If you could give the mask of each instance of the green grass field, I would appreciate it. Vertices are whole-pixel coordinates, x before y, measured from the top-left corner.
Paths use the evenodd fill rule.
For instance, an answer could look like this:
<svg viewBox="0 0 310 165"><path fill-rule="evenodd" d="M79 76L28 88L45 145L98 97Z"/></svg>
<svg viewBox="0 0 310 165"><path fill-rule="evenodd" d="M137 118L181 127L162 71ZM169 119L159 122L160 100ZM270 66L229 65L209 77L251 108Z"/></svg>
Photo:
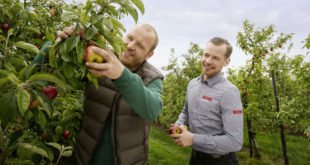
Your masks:
<svg viewBox="0 0 310 165"><path fill-rule="evenodd" d="M168 136L168 131L160 128L156 126L152 126L150 135L149 148L149 165L187 165L189 161L190 156L191 148L187 147L187 148L180 147L174 144L173 140ZM279 165L283 164L281 142L278 134L257 133L257 139L261 156L261 160L257 160L249 157L248 146L247 142L247 138L245 135L245 142L244 147L241 151L237 153L240 165ZM287 136L287 143L288 153L290 165L310 165L310 141L304 138L300 137L291 136Z"/></svg>

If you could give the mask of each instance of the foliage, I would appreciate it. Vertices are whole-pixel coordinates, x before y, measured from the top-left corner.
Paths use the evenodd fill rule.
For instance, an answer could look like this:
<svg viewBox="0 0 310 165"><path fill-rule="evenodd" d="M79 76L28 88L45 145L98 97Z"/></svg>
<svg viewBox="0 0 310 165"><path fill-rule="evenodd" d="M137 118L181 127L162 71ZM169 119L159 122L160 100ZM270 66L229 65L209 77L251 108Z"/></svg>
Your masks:
<svg viewBox="0 0 310 165"><path fill-rule="evenodd" d="M305 62L305 56L301 55L296 55L290 58L285 51L289 52L289 51L293 45L290 41L293 36L292 34L285 34L281 33L277 36L276 30L272 25L264 28L257 28L252 24L245 20L243 30L237 35L238 44L245 53L251 56L251 60L247 61L247 65L238 69L240 70L229 70L229 79L240 88L244 105L247 104L245 112L255 124L253 129L262 129L275 130L276 126L281 122L293 133L299 133L304 131L309 124L309 106L309 77L307 73L309 72L309 62ZM277 85L279 89L280 112L276 112L275 107L274 97L270 75L271 71L276 72ZM263 125L259 123L264 123Z"/></svg>
<svg viewBox="0 0 310 165"><path fill-rule="evenodd" d="M196 44L192 43L188 51L188 53L178 57L174 56L174 53L172 49L169 65L165 66L163 69L170 72L166 76L164 80L163 95L162 97L164 106L162 112L160 116L160 120L161 124L168 126L167 127L171 124L175 122L182 109L184 104L187 86L188 82L192 79L198 76L201 72L200 58L203 52L201 48Z"/></svg>

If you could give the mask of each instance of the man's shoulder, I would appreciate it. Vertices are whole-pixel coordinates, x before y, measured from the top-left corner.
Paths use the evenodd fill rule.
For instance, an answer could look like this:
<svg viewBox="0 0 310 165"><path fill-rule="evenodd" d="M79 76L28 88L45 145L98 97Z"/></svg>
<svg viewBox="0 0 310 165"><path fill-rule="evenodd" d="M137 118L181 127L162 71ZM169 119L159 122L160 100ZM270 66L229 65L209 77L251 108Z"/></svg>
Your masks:
<svg viewBox="0 0 310 165"><path fill-rule="evenodd" d="M226 92L228 90L239 91L238 87L231 82L227 79L223 77L223 81L221 81L221 82L224 87L223 90L224 88Z"/></svg>
<svg viewBox="0 0 310 165"><path fill-rule="evenodd" d="M157 77L162 77L163 78L164 77L160 70L158 69L153 65L146 61L143 66L144 68L144 72L149 72L151 74L159 76Z"/></svg>
<svg viewBox="0 0 310 165"><path fill-rule="evenodd" d="M196 77L190 80L188 85L191 85L199 83L201 80L201 76L197 76L199 77Z"/></svg>

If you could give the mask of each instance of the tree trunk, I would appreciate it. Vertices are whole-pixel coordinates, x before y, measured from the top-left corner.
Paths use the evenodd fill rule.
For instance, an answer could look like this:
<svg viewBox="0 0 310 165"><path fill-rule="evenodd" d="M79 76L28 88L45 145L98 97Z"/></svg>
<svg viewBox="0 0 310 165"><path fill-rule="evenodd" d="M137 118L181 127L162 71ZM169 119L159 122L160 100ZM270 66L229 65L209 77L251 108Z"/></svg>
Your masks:
<svg viewBox="0 0 310 165"><path fill-rule="evenodd" d="M284 130L284 127L282 121L280 121L279 127L280 131L282 147L283 153L284 163L285 165L289 165L289 162L287 154L286 141ZM279 112L280 110L279 103L279 99L278 92L276 84L276 78L273 70L271 73L272 78L272 82L274 91L274 94L276 106L276 111Z"/></svg>

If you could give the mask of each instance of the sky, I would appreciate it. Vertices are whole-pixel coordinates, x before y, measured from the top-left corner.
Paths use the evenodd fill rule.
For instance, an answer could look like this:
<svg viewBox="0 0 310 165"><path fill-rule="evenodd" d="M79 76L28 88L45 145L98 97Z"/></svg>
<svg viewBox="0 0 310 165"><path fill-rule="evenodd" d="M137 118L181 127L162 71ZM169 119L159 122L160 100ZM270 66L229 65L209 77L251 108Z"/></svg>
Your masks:
<svg viewBox="0 0 310 165"><path fill-rule="evenodd" d="M143 0L145 11L144 15L140 15L137 23L148 23L154 26L158 33L159 37L159 43L154 55L148 60L159 69L168 64L171 50L173 47L176 57L186 53L190 47L190 43L196 43L203 47L210 38L217 36L225 38L230 41L234 48L229 66L236 68L245 65L247 56L237 47L236 37L238 32L242 30L243 23L246 19L257 27L263 28L270 25L274 25L277 31L288 34L294 33L293 41L295 45L290 54L296 54L301 53L305 54L306 50L302 49L302 43L310 32L310 0L220 0ZM134 20L129 16L120 20L128 30L135 24ZM309 61L309 56L306 57L307 61ZM76 2L83 2L82 0Z"/></svg>

